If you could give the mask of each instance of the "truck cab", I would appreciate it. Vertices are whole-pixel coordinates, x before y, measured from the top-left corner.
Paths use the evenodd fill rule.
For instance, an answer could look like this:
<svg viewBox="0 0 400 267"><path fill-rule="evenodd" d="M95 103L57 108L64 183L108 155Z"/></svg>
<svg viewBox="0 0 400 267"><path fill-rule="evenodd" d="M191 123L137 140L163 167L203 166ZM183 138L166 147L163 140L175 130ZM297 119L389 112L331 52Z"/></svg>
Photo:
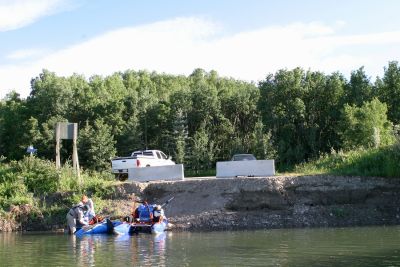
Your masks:
<svg viewBox="0 0 400 267"><path fill-rule="evenodd" d="M167 157L166 154L159 150L141 150L137 151L131 152L131 156L127 157L119 157L113 158L111 162L112 164L112 173L114 173L117 179L122 180L126 180L128 177L128 169L132 168L136 168L158 166L173 165L176 163L170 159L172 157Z"/></svg>

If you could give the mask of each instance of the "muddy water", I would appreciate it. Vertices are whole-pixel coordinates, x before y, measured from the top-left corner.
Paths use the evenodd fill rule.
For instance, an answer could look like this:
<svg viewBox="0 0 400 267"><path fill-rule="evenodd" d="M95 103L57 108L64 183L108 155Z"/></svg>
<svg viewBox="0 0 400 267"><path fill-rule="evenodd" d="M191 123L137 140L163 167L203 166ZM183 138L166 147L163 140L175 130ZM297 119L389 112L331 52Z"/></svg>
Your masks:
<svg viewBox="0 0 400 267"><path fill-rule="evenodd" d="M324 228L318 229L290 229L226 232L194 233L185 232L177 233L170 232L159 236L144 235L134 236L88 236L82 239L78 239L62 234L37 233L33 234L9 233L0 233L0 266L400 266L400 226L385 227Z"/></svg>

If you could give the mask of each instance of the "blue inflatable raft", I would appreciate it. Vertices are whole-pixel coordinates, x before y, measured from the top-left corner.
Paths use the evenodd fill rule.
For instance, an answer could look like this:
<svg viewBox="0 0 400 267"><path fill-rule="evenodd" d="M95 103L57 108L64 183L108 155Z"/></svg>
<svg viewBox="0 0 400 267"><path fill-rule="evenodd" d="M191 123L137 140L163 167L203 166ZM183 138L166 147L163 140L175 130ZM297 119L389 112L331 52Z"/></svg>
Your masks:
<svg viewBox="0 0 400 267"><path fill-rule="evenodd" d="M77 237L81 237L85 235L100 234L111 234L114 232L114 228L123 223L120 221L112 221L108 219L106 219L101 222L96 224L83 227L76 231L75 234Z"/></svg>
<svg viewBox="0 0 400 267"><path fill-rule="evenodd" d="M161 222L153 223L142 223L138 222L130 223L125 222L115 226L113 232L120 235L124 235L127 234L132 235L141 233L145 233L158 234L164 233L168 225L168 223L167 219L165 219Z"/></svg>

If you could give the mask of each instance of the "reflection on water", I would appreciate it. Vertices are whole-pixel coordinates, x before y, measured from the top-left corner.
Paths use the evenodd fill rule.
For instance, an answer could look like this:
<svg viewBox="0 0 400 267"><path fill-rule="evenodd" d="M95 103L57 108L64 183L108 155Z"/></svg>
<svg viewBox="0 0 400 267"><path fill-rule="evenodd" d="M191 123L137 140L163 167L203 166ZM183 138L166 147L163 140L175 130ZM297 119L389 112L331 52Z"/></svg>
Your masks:
<svg viewBox="0 0 400 267"><path fill-rule="evenodd" d="M69 240L72 254L76 264L80 266L100 266L104 265L115 266L128 266L132 265L137 266L166 266L165 251L166 253L166 233L155 236L153 235L142 235L134 236L124 235L118 236L96 235L88 235L81 239L71 236Z"/></svg>
<svg viewBox="0 0 400 267"><path fill-rule="evenodd" d="M167 233L157 236L143 234L136 236L109 236L105 235L87 236L81 239L71 236L60 234L24 234L6 233L0 234L0 266L7 266L400 266L400 226L392 227L377 227L326 229L290 229L230 232L194 233Z"/></svg>

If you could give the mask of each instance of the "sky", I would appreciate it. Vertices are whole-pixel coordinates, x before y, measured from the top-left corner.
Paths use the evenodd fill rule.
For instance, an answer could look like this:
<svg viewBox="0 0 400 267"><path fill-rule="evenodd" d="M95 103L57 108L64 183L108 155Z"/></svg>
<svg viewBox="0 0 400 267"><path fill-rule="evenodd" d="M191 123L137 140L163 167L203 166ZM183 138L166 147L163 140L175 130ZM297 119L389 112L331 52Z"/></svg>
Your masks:
<svg viewBox="0 0 400 267"><path fill-rule="evenodd" d="M400 0L337 0L333 1L315 0L172 0L113 0L0 0L0 99L13 90L25 98L31 93L30 81L46 69L60 76L69 76L75 73L84 75L87 79L93 75L110 75L116 71L145 70L178 75L189 75L196 67L208 71L215 70L222 76L257 83L278 70L300 67L306 70L321 71L327 74L338 71L347 77L361 66L372 80L382 76L389 61L400 61Z"/></svg>

